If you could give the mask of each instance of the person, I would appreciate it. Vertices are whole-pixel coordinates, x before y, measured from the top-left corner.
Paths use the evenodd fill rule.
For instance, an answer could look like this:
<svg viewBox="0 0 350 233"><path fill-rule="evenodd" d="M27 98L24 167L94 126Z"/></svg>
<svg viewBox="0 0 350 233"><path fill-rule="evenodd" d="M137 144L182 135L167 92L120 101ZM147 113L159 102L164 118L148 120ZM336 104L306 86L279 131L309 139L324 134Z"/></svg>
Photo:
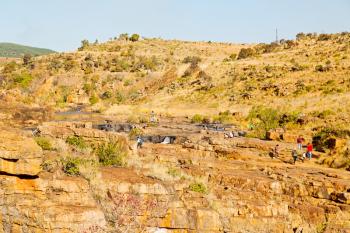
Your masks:
<svg viewBox="0 0 350 233"><path fill-rule="evenodd" d="M298 157L298 154L296 150L294 149L292 150L293 164L297 163L296 162Z"/></svg>
<svg viewBox="0 0 350 233"><path fill-rule="evenodd" d="M313 145L310 143L308 143L307 146L307 153L306 154L309 159L310 161L312 157Z"/></svg>
<svg viewBox="0 0 350 233"><path fill-rule="evenodd" d="M156 118L155 113L152 109L150 120L151 123L156 123Z"/></svg>
<svg viewBox="0 0 350 233"><path fill-rule="evenodd" d="M274 157L278 158L279 156L279 151L280 153L279 149L279 145L278 143L275 147L273 152L274 156Z"/></svg>
<svg viewBox="0 0 350 233"><path fill-rule="evenodd" d="M301 150L302 149L302 145L305 140L300 134L297 139L297 142L298 150Z"/></svg>
<svg viewBox="0 0 350 233"><path fill-rule="evenodd" d="M142 148L143 140L139 135L137 138L137 148Z"/></svg>
<svg viewBox="0 0 350 233"><path fill-rule="evenodd" d="M304 164L304 161L306 157L306 152L305 152L303 153L302 154L301 160Z"/></svg>

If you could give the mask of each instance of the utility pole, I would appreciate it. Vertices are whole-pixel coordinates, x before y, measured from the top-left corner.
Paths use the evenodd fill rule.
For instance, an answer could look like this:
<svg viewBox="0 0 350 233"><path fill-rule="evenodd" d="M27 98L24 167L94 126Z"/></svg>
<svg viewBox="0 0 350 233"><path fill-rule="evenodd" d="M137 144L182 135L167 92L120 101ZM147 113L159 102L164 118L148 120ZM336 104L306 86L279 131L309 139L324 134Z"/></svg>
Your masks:
<svg viewBox="0 0 350 233"><path fill-rule="evenodd" d="M276 43L279 44L278 37L278 29L276 27Z"/></svg>

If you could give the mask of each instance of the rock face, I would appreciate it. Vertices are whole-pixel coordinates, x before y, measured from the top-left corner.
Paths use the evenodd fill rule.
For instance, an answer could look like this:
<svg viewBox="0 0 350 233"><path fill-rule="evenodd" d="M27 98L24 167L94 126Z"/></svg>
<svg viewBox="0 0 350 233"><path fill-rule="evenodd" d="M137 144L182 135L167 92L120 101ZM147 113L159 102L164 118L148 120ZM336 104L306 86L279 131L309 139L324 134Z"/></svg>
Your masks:
<svg viewBox="0 0 350 233"><path fill-rule="evenodd" d="M40 171L40 165L42 162L42 151L41 149L32 138L21 136L20 132L0 130L0 172L9 174L14 175L21 175L36 176Z"/></svg>
<svg viewBox="0 0 350 233"><path fill-rule="evenodd" d="M1 221L0 226L0 232L8 233L9 232L17 233L28 232L80 232L93 226L97 226L104 227L106 223L103 212L98 208L96 202L91 196L88 183L83 178L77 178L73 179L68 177L63 179L54 179L51 177L43 175L35 179L23 179L16 177L12 177L0 176L1 191L0 204L1 208L0 217Z"/></svg>
<svg viewBox="0 0 350 233"><path fill-rule="evenodd" d="M226 140L221 133L210 133L205 132L186 136L186 142L177 144L161 144L145 143L142 149L130 151L129 168L102 167L98 169L95 176L88 179L81 177L69 177L61 173L40 172L39 165L33 170L27 169L17 173L9 169L0 174L0 233L49 232L131 232L158 232L209 233L240 232L277 233L350 232L350 175L348 171L325 168L309 161L292 165L288 161L289 151L295 144L280 143L282 158L272 160L267 153L277 142L239 137ZM62 138L72 135L79 135L90 141L107 139L111 137L126 137L121 134L100 131L82 124L63 124L55 125L50 123L41 127L42 133L58 138ZM19 139L13 135L1 137L1 147L8 159L31 162L31 158L41 159L42 151L36 147L32 139L24 137ZM13 141L17 147L10 147Z"/></svg>

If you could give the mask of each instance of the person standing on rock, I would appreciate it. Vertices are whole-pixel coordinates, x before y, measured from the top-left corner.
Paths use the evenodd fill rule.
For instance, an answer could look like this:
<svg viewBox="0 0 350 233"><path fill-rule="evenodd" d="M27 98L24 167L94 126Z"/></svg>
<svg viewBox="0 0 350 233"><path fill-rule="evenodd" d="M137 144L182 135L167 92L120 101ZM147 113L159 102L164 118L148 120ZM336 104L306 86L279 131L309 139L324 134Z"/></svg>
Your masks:
<svg viewBox="0 0 350 233"><path fill-rule="evenodd" d="M313 145L310 143L308 143L307 146L307 153L306 154L309 159L310 161L312 157Z"/></svg>
<svg viewBox="0 0 350 233"><path fill-rule="evenodd" d="M298 150L302 150L302 146L304 145L302 145L305 140L300 134L297 139L297 144Z"/></svg>
<svg viewBox="0 0 350 233"><path fill-rule="evenodd" d="M292 151L293 163L294 165L296 163L298 156L298 155L297 151L293 149Z"/></svg>
<svg viewBox="0 0 350 233"><path fill-rule="evenodd" d="M156 116L154 111L152 110L150 117L150 122L152 123L156 123Z"/></svg>
<svg viewBox="0 0 350 233"><path fill-rule="evenodd" d="M139 137L138 135L137 140L137 149L142 148L143 140L140 135Z"/></svg>
<svg viewBox="0 0 350 233"><path fill-rule="evenodd" d="M274 156L273 159L274 157L279 158L280 149L279 148L279 144L277 144L274 149L273 152Z"/></svg>

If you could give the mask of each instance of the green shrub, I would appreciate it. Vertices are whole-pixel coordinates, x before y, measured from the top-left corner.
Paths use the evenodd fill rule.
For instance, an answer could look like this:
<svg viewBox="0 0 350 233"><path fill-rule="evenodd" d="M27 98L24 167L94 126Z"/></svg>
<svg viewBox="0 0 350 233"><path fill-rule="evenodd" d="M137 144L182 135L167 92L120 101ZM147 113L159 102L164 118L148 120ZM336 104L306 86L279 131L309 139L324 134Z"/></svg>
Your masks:
<svg viewBox="0 0 350 233"><path fill-rule="evenodd" d="M92 92L93 88L93 86L89 83L85 83L83 86L83 90L84 90L86 94L90 94Z"/></svg>
<svg viewBox="0 0 350 233"><path fill-rule="evenodd" d="M128 79L126 79L123 84L125 86L130 86L132 83L132 81Z"/></svg>
<svg viewBox="0 0 350 233"><path fill-rule="evenodd" d="M118 141L113 141L115 142L111 142L100 144L95 150L95 152L98 157L100 164L104 165L105 166L125 166L125 158L127 154L125 147L122 143Z"/></svg>
<svg viewBox="0 0 350 233"><path fill-rule="evenodd" d="M155 56L149 57L141 56L138 61L134 64L132 72L133 71L148 70L155 71L159 63L157 57Z"/></svg>
<svg viewBox="0 0 350 233"><path fill-rule="evenodd" d="M48 138L42 137L36 137L35 140L38 145L44 150L53 150L53 148L51 142Z"/></svg>
<svg viewBox="0 0 350 233"><path fill-rule="evenodd" d="M206 186L202 183L191 183L189 187L191 191L192 191L204 194L208 191L207 190Z"/></svg>
<svg viewBox="0 0 350 233"><path fill-rule="evenodd" d="M68 157L61 160L63 172L68 175L71 176L78 176L80 175L79 166L81 162L81 159L72 157Z"/></svg>
<svg viewBox="0 0 350 233"><path fill-rule="evenodd" d="M261 138L265 138L266 136L266 132L272 129L274 129L278 127L280 118L279 114L277 110L272 108L268 108L263 106L256 106L251 109L251 110L248 115L248 120L253 121L251 122L256 122L254 129L256 132L256 136L260 137Z"/></svg>
<svg viewBox="0 0 350 233"><path fill-rule="evenodd" d="M123 103L125 100L125 98L123 94L119 92L116 92L115 97L115 102L119 104L119 103Z"/></svg>
<svg viewBox="0 0 350 233"><path fill-rule="evenodd" d="M69 136L68 138L67 136L66 143L68 143L70 145L74 146L80 149L86 149L88 146L84 139L82 137L76 136Z"/></svg>
<svg viewBox="0 0 350 233"><path fill-rule="evenodd" d="M221 123L223 124L228 123L232 123L233 119L234 121L232 114L228 111L224 111L226 112L221 112L216 116L213 117L213 122L216 123Z"/></svg>
<svg viewBox="0 0 350 233"><path fill-rule="evenodd" d="M250 48L242 48L239 53L237 59L243 59L254 56L256 52L255 51L254 49Z"/></svg>
<svg viewBox="0 0 350 233"><path fill-rule="evenodd" d="M177 169L173 168L169 168L167 173L173 177L180 177L181 176L181 172Z"/></svg>
<svg viewBox="0 0 350 233"><path fill-rule="evenodd" d="M195 114L191 119L191 122L194 123L202 123L204 118L205 117L199 114Z"/></svg>
<svg viewBox="0 0 350 233"><path fill-rule="evenodd" d="M131 41L135 42L139 40L140 36L141 35L136 34L132 34L130 38L128 39Z"/></svg>
<svg viewBox="0 0 350 233"><path fill-rule="evenodd" d="M33 79L33 78L30 73L25 72L20 73L22 74L17 74L14 78L13 80L15 84L20 86L24 88L28 87Z"/></svg>
<svg viewBox="0 0 350 233"><path fill-rule="evenodd" d="M89 101L91 105L93 105L99 102L99 99L94 93L91 97L90 95Z"/></svg>

